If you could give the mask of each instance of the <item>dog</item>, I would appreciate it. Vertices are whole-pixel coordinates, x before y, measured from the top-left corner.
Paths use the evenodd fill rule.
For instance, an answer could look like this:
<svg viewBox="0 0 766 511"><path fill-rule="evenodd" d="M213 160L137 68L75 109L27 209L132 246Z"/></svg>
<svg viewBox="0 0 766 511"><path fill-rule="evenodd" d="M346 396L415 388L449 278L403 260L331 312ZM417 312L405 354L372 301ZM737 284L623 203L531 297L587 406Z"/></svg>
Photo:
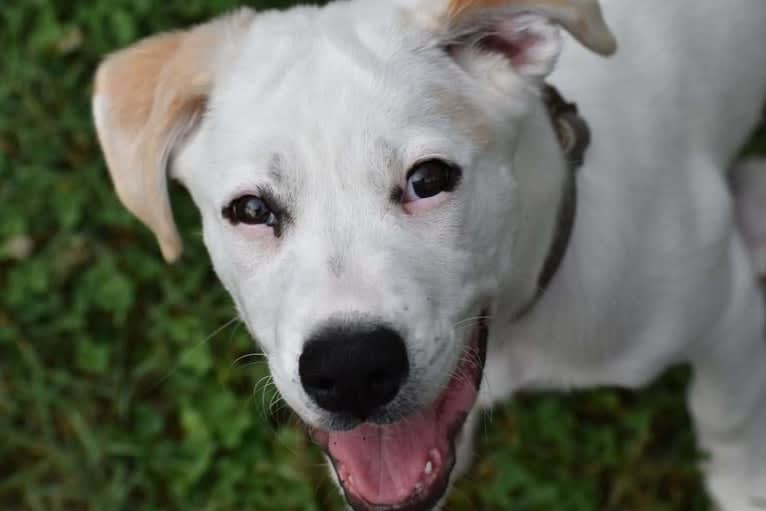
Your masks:
<svg viewBox="0 0 766 511"><path fill-rule="evenodd" d="M326 454L333 477L353 510L419 511L439 508L454 480L467 469L476 414L522 389L567 389L607 385L640 387L670 365L688 361L695 372L687 400L704 461L707 488L724 511L763 509L766 504L766 337L758 273L764 271L766 212L762 161L739 166L733 194L728 182L739 152L757 123L766 92L766 8L761 0L643 0L349 0L259 13L244 8L188 30L152 36L106 58L97 71L93 99L94 123L120 201L155 233L165 259L175 261L182 251L168 196L169 177L186 186L201 214L205 244L218 277L231 295L239 315L266 356L277 388Z"/></svg>

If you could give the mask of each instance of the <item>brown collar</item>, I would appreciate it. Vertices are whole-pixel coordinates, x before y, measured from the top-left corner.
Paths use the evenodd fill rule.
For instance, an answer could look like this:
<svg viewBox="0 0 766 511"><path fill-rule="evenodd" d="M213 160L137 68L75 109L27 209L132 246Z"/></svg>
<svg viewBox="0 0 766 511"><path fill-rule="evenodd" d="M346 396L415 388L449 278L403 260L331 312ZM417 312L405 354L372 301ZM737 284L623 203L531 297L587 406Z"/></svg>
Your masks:
<svg viewBox="0 0 766 511"><path fill-rule="evenodd" d="M579 114L576 104L565 101L556 88L547 83L543 90L543 101L556 134L569 170L564 181L564 187L559 205L557 227L547 256L538 279L537 291L529 303L523 307L517 317L525 315L539 300L551 282L562 262L568 248L574 226L577 207L577 188L576 183L577 171L584 164L585 154L591 142L591 134L587 123Z"/></svg>
<svg viewBox="0 0 766 511"><path fill-rule="evenodd" d="M568 102L564 99L555 87L549 84L544 84L542 98L548 112L549 117L556 133L564 155L573 174L584 164L585 154L591 142L591 134L588 124L580 114L576 104Z"/></svg>

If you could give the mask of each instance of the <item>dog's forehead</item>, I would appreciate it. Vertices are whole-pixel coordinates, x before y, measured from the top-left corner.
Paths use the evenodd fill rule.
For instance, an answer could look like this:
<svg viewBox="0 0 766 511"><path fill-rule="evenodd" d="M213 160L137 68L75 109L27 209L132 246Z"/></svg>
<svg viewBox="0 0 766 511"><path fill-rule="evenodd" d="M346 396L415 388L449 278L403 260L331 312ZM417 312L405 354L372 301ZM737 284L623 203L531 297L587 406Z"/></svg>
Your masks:
<svg viewBox="0 0 766 511"><path fill-rule="evenodd" d="M397 139L419 127L432 131L449 130L442 103L457 104L461 98L447 71L448 56L430 43L426 33L413 27L400 12L392 8L351 8L352 4L342 4L334 10L306 8L277 13L267 13L256 19L236 55L228 62L223 63L211 98L209 119L217 136L226 137L226 150L232 153L263 152L263 146L294 144L304 137L317 151L328 144L333 147L362 139L378 148L397 145ZM465 103L458 106L465 113Z"/></svg>

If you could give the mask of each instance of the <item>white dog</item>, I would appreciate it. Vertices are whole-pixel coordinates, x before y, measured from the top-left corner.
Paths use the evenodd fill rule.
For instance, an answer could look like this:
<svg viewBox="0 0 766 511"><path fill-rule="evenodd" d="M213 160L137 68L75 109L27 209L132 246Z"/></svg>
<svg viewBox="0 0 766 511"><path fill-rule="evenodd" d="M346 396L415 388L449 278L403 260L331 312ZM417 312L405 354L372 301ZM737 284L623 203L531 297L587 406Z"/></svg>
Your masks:
<svg viewBox="0 0 766 511"><path fill-rule="evenodd" d="M352 0L275 12L240 11L192 29L150 38L107 58L98 71L94 101L96 127L116 189L123 203L155 232L166 260L176 260L181 250L167 194L167 175L186 185L201 213L205 241L215 268L247 326L267 356L276 385L327 454L346 499L354 510L424 510L436 508L468 459L474 412L521 389L645 384L670 364L691 361L695 376L688 400L700 444L710 455L705 467L709 490L723 509L734 511L766 507L766 337L755 261L763 265L766 242L765 180L753 177L763 166L750 163L738 189L739 223L726 175L758 119L766 91L766 3L762 0L603 0L603 12L595 0ZM590 127L591 145L576 179L568 161L587 143L587 132L572 111L549 97L546 81L575 103Z"/></svg>

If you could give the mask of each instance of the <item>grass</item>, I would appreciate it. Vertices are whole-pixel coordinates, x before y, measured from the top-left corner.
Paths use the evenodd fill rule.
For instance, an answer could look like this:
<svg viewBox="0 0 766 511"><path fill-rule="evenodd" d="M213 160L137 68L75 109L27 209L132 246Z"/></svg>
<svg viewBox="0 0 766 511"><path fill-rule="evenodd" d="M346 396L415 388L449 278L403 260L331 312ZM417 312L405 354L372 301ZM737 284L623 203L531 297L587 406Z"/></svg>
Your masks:
<svg viewBox="0 0 766 511"><path fill-rule="evenodd" d="M6 2L0 15L0 220L0 510L216 510L301 511L341 509L335 492L326 479L319 455L266 384L267 371L243 329L233 322L233 307L212 273L200 239L195 209L182 191L173 190L175 208L188 246L183 262L168 268L160 259L150 235L115 201L89 118L90 79L100 56L147 34L200 21L235 5L233 0L74 0L68 3L45 0ZM683 398L689 374L679 368L645 391L602 390L568 395L524 395L486 419L480 440L478 461L470 477L460 483L447 507L451 510L709 510L695 463L697 457ZM252 3L259 7L288 5L277 0ZM766 153L766 135L754 144Z"/></svg>

